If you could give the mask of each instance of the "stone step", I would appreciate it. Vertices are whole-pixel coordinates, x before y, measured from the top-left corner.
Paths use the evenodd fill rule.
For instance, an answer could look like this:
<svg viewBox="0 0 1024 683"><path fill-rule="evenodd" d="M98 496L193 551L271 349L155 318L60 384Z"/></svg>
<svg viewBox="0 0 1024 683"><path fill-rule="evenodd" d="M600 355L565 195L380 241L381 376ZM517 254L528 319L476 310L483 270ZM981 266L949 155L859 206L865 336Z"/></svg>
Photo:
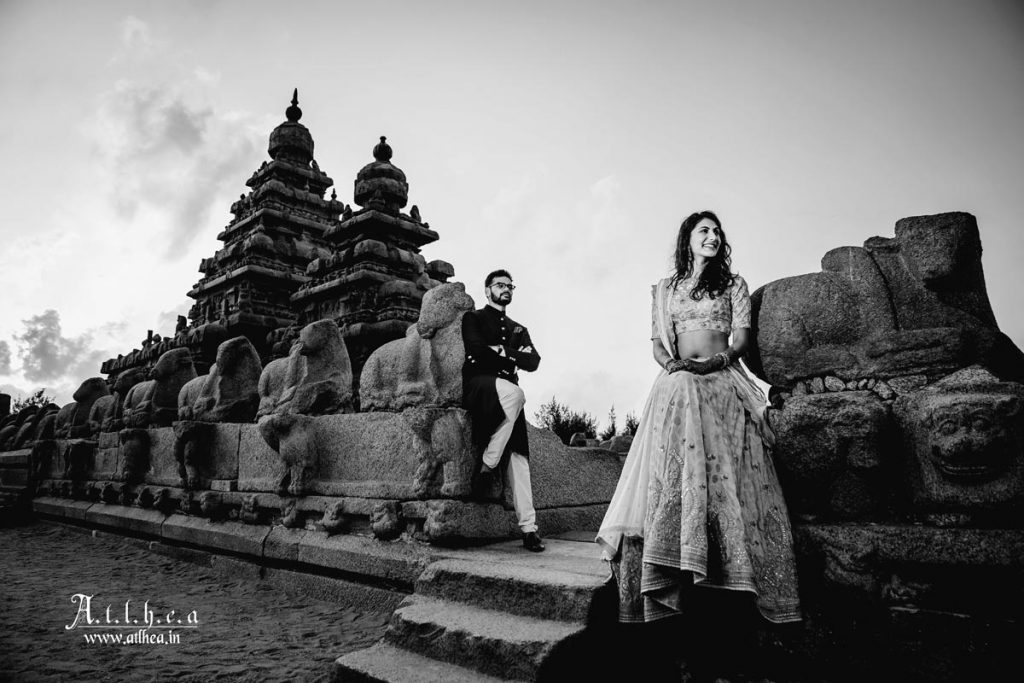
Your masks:
<svg viewBox="0 0 1024 683"><path fill-rule="evenodd" d="M439 661L380 641L374 646L345 655L336 660L331 683L498 683L504 679L492 677L475 670L465 668L452 663Z"/></svg>
<svg viewBox="0 0 1024 683"><path fill-rule="evenodd" d="M506 613L462 603L448 602L425 596L413 595L408 598L393 615L385 637L387 643L436 659L476 670L486 674L514 680L533 680L540 664L556 643L581 630L583 625Z"/></svg>
<svg viewBox="0 0 1024 683"><path fill-rule="evenodd" d="M414 589L417 594L450 600L513 614L571 622L582 622L586 620L595 590L605 581L597 576L553 568L516 564L495 564L456 559L447 559L432 563L420 576Z"/></svg>

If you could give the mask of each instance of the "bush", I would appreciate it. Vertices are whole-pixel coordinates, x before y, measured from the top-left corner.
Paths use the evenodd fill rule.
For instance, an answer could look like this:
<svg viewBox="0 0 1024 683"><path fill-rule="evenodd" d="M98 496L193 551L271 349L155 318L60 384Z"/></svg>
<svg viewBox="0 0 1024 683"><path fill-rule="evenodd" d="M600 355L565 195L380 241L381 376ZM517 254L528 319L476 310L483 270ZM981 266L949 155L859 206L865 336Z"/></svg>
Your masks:
<svg viewBox="0 0 1024 683"><path fill-rule="evenodd" d="M627 413L625 423L624 432L632 436L635 436L639 426L639 420L634 413Z"/></svg>
<svg viewBox="0 0 1024 683"><path fill-rule="evenodd" d="M18 397L12 402L11 409L11 413L14 414L27 407L35 405L40 407L53 402L53 397L45 395L45 389L40 389L31 394L26 398Z"/></svg>
<svg viewBox="0 0 1024 683"><path fill-rule="evenodd" d="M601 432L600 436L598 437L600 441L605 441L617 435L616 415L613 405L609 412L608 420L609 424L605 430Z"/></svg>
<svg viewBox="0 0 1024 683"><path fill-rule="evenodd" d="M574 412L566 405L560 404L553 396L550 402L542 405L535 415L538 426L552 430L564 444L568 445L572 435L578 432L583 432L587 438L596 438L597 420L585 412Z"/></svg>

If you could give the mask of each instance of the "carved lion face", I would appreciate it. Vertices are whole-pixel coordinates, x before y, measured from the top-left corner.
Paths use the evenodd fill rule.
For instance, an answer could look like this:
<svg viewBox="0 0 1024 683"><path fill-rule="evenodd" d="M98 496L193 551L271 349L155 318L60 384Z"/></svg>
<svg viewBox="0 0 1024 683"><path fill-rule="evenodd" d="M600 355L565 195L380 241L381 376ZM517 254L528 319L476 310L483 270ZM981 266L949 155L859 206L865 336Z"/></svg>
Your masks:
<svg viewBox="0 0 1024 683"><path fill-rule="evenodd" d="M931 429L928 438L928 450L935 468L948 480L965 481L989 479L998 476L1006 470L1015 452L1020 453L1021 445L1009 427L1011 420L1020 414L1020 401L1012 396L993 396L987 400L980 398L947 399L944 405L938 406L927 419Z"/></svg>

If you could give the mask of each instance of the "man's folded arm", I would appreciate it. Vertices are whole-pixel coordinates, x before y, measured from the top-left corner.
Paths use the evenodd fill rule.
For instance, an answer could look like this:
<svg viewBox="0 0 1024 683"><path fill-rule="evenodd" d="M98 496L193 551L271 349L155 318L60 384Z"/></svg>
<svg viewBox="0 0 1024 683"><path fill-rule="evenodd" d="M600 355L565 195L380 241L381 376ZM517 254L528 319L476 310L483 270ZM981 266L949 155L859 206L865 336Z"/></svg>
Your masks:
<svg viewBox="0 0 1024 683"><path fill-rule="evenodd" d="M517 366L522 369L529 372L535 371L538 368L541 357L533 345L528 332L524 330L521 342L521 348L526 350L518 350L511 352L514 358Z"/></svg>
<svg viewBox="0 0 1024 683"><path fill-rule="evenodd" d="M462 333L468 363L473 361L477 366L485 369L502 370L511 373L515 371L515 363L512 358L502 356L487 344L479 319L471 311L465 313L462 320Z"/></svg>

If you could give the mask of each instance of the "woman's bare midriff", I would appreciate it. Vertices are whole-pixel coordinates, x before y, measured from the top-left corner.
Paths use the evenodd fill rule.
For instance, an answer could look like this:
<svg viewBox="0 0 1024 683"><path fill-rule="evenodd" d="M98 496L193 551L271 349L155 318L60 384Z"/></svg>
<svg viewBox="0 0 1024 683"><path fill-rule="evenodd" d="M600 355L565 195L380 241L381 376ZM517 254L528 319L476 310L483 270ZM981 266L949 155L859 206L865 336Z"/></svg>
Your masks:
<svg viewBox="0 0 1024 683"><path fill-rule="evenodd" d="M726 350L729 345L729 334L714 330L696 330L677 334L676 349L679 359L704 359Z"/></svg>

